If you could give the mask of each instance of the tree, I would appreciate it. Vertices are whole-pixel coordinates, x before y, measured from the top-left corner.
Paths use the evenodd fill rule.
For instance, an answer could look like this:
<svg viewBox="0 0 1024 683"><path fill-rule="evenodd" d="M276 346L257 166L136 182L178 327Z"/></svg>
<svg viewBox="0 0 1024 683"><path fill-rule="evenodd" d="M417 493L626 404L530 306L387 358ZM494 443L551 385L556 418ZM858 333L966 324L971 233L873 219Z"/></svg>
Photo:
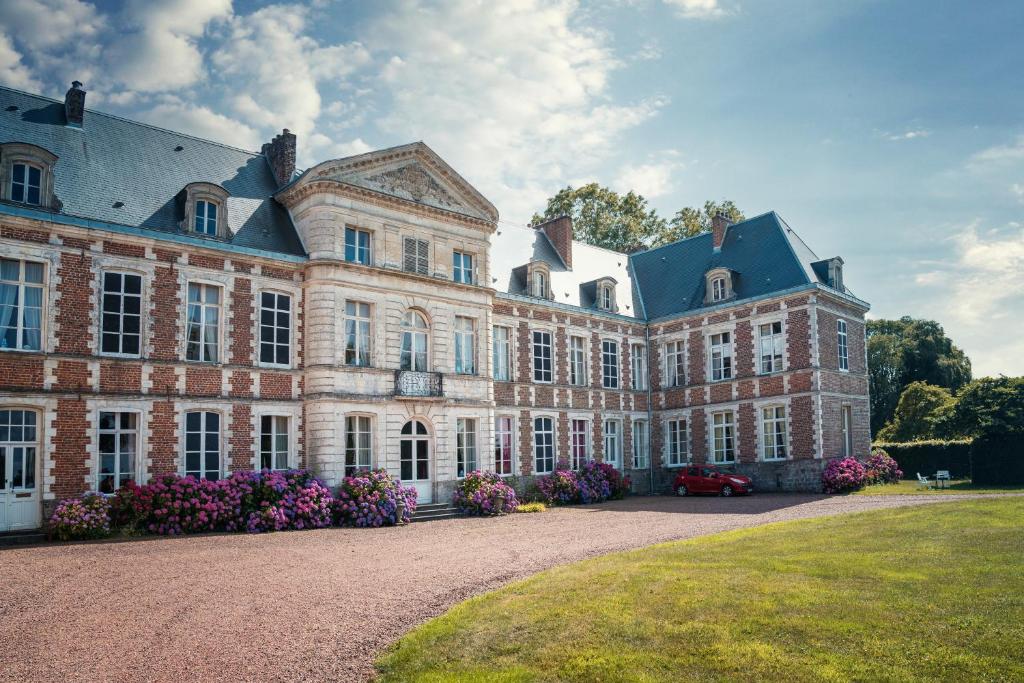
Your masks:
<svg viewBox="0 0 1024 683"><path fill-rule="evenodd" d="M904 387L915 381L922 381L954 392L971 380L971 366L969 358L946 336L942 327L936 321L915 319L906 316L897 320L872 320L867 322L869 382L871 401L871 431L876 434L893 416Z"/></svg>
<svg viewBox="0 0 1024 683"><path fill-rule="evenodd" d="M745 216L731 200L723 200L720 204L710 200L705 202L703 210L691 207L685 207L679 210L671 220L667 228L657 237L654 246L658 246L698 235L702 233L711 231L713 217L720 212L725 213L733 223L744 220Z"/></svg>
<svg viewBox="0 0 1024 683"><path fill-rule="evenodd" d="M567 186L550 199L543 215L535 214L531 222L535 223L565 215L571 216L575 239L597 246L628 253L646 249L665 228L665 222L642 196L631 191L623 196L596 183L591 183L578 188Z"/></svg>
<svg viewBox="0 0 1024 683"><path fill-rule="evenodd" d="M945 422L944 429L952 435L970 438L992 434L1018 434L1024 440L1024 377L986 377L971 382L962 388L958 394L955 407Z"/></svg>
<svg viewBox="0 0 1024 683"><path fill-rule="evenodd" d="M923 382L911 382L904 389L901 395L892 420L878 432L877 437L880 441L901 442L938 438L944 437L943 427L957 401L948 389Z"/></svg>

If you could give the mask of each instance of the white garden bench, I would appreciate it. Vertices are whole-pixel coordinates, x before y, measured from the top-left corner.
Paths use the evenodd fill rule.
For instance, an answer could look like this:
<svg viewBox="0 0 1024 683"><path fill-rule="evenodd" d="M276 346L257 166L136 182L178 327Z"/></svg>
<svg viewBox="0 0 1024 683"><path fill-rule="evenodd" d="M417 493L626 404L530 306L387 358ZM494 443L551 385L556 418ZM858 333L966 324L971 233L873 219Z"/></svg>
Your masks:
<svg viewBox="0 0 1024 683"><path fill-rule="evenodd" d="M930 488L932 487L931 483L928 478L923 476L919 473L917 473L917 477L919 486L919 488Z"/></svg>

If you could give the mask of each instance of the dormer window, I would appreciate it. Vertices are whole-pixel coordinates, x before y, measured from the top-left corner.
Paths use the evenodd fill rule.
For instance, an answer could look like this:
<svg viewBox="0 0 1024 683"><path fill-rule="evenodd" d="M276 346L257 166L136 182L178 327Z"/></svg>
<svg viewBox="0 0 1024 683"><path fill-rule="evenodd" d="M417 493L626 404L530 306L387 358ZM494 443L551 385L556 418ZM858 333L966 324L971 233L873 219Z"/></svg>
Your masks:
<svg viewBox="0 0 1024 683"><path fill-rule="evenodd" d="M547 281L546 274L542 271L536 270L533 275L533 296L543 298L547 297Z"/></svg>
<svg viewBox="0 0 1024 683"><path fill-rule="evenodd" d="M706 282L705 305L715 304L727 301L735 297L734 284L734 272L727 268L719 267L709 271L705 274Z"/></svg>
<svg viewBox="0 0 1024 683"><path fill-rule="evenodd" d="M603 310L612 310L614 306L614 291L610 285L605 285L601 287L600 305Z"/></svg>
<svg viewBox="0 0 1024 683"><path fill-rule="evenodd" d="M14 201L38 206L41 202L42 169L34 165L23 163L13 163L12 168L10 199Z"/></svg>
<svg viewBox="0 0 1024 683"><path fill-rule="evenodd" d="M0 145L0 177L2 184L2 199L28 205L60 210L60 206L53 193L54 181L53 170L57 157L45 149L26 143L11 142Z"/></svg>
<svg viewBox="0 0 1024 683"><path fill-rule="evenodd" d="M189 184L183 191L185 209L182 229L200 236L227 239L231 236L228 226L227 203L229 194L226 189L214 183L199 182Z"/></svg>
<svg viewBox="0 0 1024 683"><path fill-rule="evenodd" d="M611 278L600 278L593 285L594 289L590 290L594 300L594 304L598 309L606 311L615 312L617 309L615 288L616 284L615 280ZM583 287L589 288L587 284Z"/></svg>
<svg viewBox="0 0 1024 683"><path fill-rule="evenodd" d="M712 301L723 301L726 297L726 283L725 278L717 277L712 280Z"/></svg>
<svg viewBox="0 0 1024 683"><path fill-rule="evenodd" d="M206 200L197 200L195 204L195 221L194 226L195 232L212 236L217 236L217 225L218 205L212 201Z"/></svg>

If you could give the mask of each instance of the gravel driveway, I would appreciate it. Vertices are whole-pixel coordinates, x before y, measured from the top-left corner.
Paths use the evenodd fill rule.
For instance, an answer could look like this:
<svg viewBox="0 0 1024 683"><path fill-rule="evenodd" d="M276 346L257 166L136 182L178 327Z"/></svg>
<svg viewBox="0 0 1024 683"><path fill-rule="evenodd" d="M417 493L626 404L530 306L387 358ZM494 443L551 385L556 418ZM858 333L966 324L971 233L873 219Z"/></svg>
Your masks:
<svg viewBox="0 0 1024 683"><path fill-rule="evenodd" d="M777 521L863 510L955 500L962 496L852 496L827 498L812 495L764 494L748 498L675 498L639 497L592 507L559 508L542 514L514 515L496 519L458 519L376 530L333 529L260 535L226 535L6 549L0 551L0 680L111 680L364 680L371 674L374 655L409 628L448 609L455 602L549 567L604 553Z"/></svg>

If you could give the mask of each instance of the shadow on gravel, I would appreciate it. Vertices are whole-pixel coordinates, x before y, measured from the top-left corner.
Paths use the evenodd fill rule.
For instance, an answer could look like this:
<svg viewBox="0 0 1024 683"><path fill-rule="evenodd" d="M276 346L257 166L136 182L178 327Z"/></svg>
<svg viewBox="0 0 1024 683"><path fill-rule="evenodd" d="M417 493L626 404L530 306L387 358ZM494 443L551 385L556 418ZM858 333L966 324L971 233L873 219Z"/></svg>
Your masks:
<svg viewBox="0 0 1024 683"><path fill-rule="evenodd" d="M744 514L757 515L827 499L829 496L823 494L763 493L750 496L721 497L717 496L695 496L679 497L666 495L662 496L633 496L623 500L599 504L572 506L573 508L597 512L645 512L699 514Z"/></svg>

